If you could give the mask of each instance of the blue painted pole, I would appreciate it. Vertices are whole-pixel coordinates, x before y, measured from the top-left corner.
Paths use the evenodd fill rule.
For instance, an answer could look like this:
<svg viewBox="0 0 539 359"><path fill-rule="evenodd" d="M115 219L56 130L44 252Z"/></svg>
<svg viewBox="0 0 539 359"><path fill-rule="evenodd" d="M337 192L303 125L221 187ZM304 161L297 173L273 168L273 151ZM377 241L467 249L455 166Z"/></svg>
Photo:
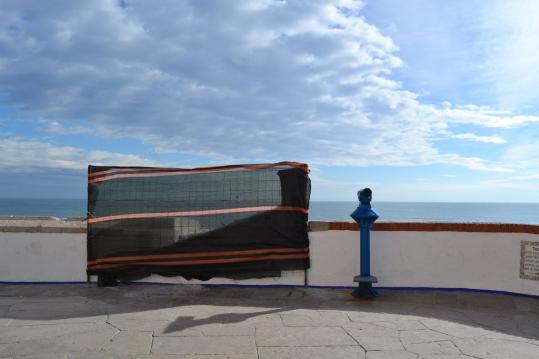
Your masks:
<svg viewBox="0 0 539 359"><path fill-rule="evenodd" d="M364 220L361 224L360 241L360 260L361 258L360 267L360 276L370 276L370 228L366 224Z"/></svg>
<svg viewBox="0 0 539 359"><path fill-rule="evenodd" d="M377 282L377 278L371 275L370 270L370 232L372 225L378 217L378 215L372 208L370 203L372 198L372 191L368 187L358 192L358 198L361 205L350 215L358 224L360 231L360 274L354 277L354 282L358 282L358 288L351 293L356 297L361 298L374 298L377 294L376 290L372 288L372 284Z"/></svg>

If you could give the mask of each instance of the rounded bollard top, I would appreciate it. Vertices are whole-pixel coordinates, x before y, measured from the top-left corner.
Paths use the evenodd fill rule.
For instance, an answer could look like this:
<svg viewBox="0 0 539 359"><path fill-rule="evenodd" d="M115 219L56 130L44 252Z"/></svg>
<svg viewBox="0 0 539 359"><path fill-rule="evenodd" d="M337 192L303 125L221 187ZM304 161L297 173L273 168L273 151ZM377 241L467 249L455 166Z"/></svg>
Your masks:
<svg viewBox="0 0 539 359"><path fill-rule="evenodd" d="M358 191L358 199L362 205L365 205L370 204L370 203L372 199L372 190L369 188L365 188L362 190Z"/></svg>
<svg viewBox="0 0 539 359"><path fill-rule="evenodd" d="M360 204L357 208L351 215L351 216L356 222L366 224L372 224L379 217L377 213L371 208L372 192L371 188L364 188L358 192L358 197Z"/></svg>

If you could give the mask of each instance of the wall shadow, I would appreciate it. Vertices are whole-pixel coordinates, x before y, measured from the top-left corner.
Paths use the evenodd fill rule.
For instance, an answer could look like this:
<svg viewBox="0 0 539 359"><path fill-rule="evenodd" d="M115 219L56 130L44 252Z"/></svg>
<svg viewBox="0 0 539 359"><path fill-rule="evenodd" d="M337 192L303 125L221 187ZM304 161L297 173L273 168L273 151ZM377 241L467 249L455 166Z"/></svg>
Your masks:
<svg viewBox="0 0 539 359"><path fill-rule="evenodd" d="M170 333L212 324L239 324L259 317L276 315L289 315L291 311L301 309L344 312L354 321L373 321L396 322L411 320L419 320L432 325L444 325L451 330L459 331L459 326L468 328L483 329L496 333L539 341L539 300L498 294L459 292L394 291L384 290L379 298L369 301L353 299L349 290L341 289L295 288L233 288L186 285L129 285L110 288L98 288L93 285L0 285L0 318L10 320L7 326L23 325L56 324L64 320L79 322L100 320L98 316L125 314L125 319L145 321L166 321L164 333ZM202 307L212 309L203 316L184 312L191 310L196 311ZM243 312L238 312L238 307L243 308ZM39 321L34 323L25 321Z"/></svg>

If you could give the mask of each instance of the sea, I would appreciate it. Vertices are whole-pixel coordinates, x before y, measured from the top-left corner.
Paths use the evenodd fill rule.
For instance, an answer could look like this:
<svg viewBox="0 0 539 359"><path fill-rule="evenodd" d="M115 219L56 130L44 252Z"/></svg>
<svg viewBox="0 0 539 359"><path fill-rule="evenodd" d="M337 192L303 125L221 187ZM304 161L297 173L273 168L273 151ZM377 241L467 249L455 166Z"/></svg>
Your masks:
<svg viewBox="0 0 539 359"><path fill-rule="evenodd" d="M445 202L378 202L374 201L371 206L379 215L379 221L426 222L476 222L509 223L539 224L539 203L467 203ZM42 216L65 217L86 217L86 199L14 199L0 199L0 216ZM310 201L309 220L334 221L351 221L350 215L357 206L358 202L326 201Z"/></svg>

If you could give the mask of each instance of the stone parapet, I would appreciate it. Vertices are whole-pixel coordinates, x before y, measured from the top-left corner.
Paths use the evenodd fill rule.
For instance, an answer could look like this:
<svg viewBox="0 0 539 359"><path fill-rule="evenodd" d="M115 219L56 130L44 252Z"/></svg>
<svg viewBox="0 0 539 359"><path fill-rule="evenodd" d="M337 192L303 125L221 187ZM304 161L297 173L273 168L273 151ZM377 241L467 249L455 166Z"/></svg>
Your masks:
<svg viewBox="0 0 539 359"><path fill-rule="evenodd" d="M46 217L18 216L0 216L0 232L21 233L86 233L86 220L83 218L68 218Z"/></svg>

